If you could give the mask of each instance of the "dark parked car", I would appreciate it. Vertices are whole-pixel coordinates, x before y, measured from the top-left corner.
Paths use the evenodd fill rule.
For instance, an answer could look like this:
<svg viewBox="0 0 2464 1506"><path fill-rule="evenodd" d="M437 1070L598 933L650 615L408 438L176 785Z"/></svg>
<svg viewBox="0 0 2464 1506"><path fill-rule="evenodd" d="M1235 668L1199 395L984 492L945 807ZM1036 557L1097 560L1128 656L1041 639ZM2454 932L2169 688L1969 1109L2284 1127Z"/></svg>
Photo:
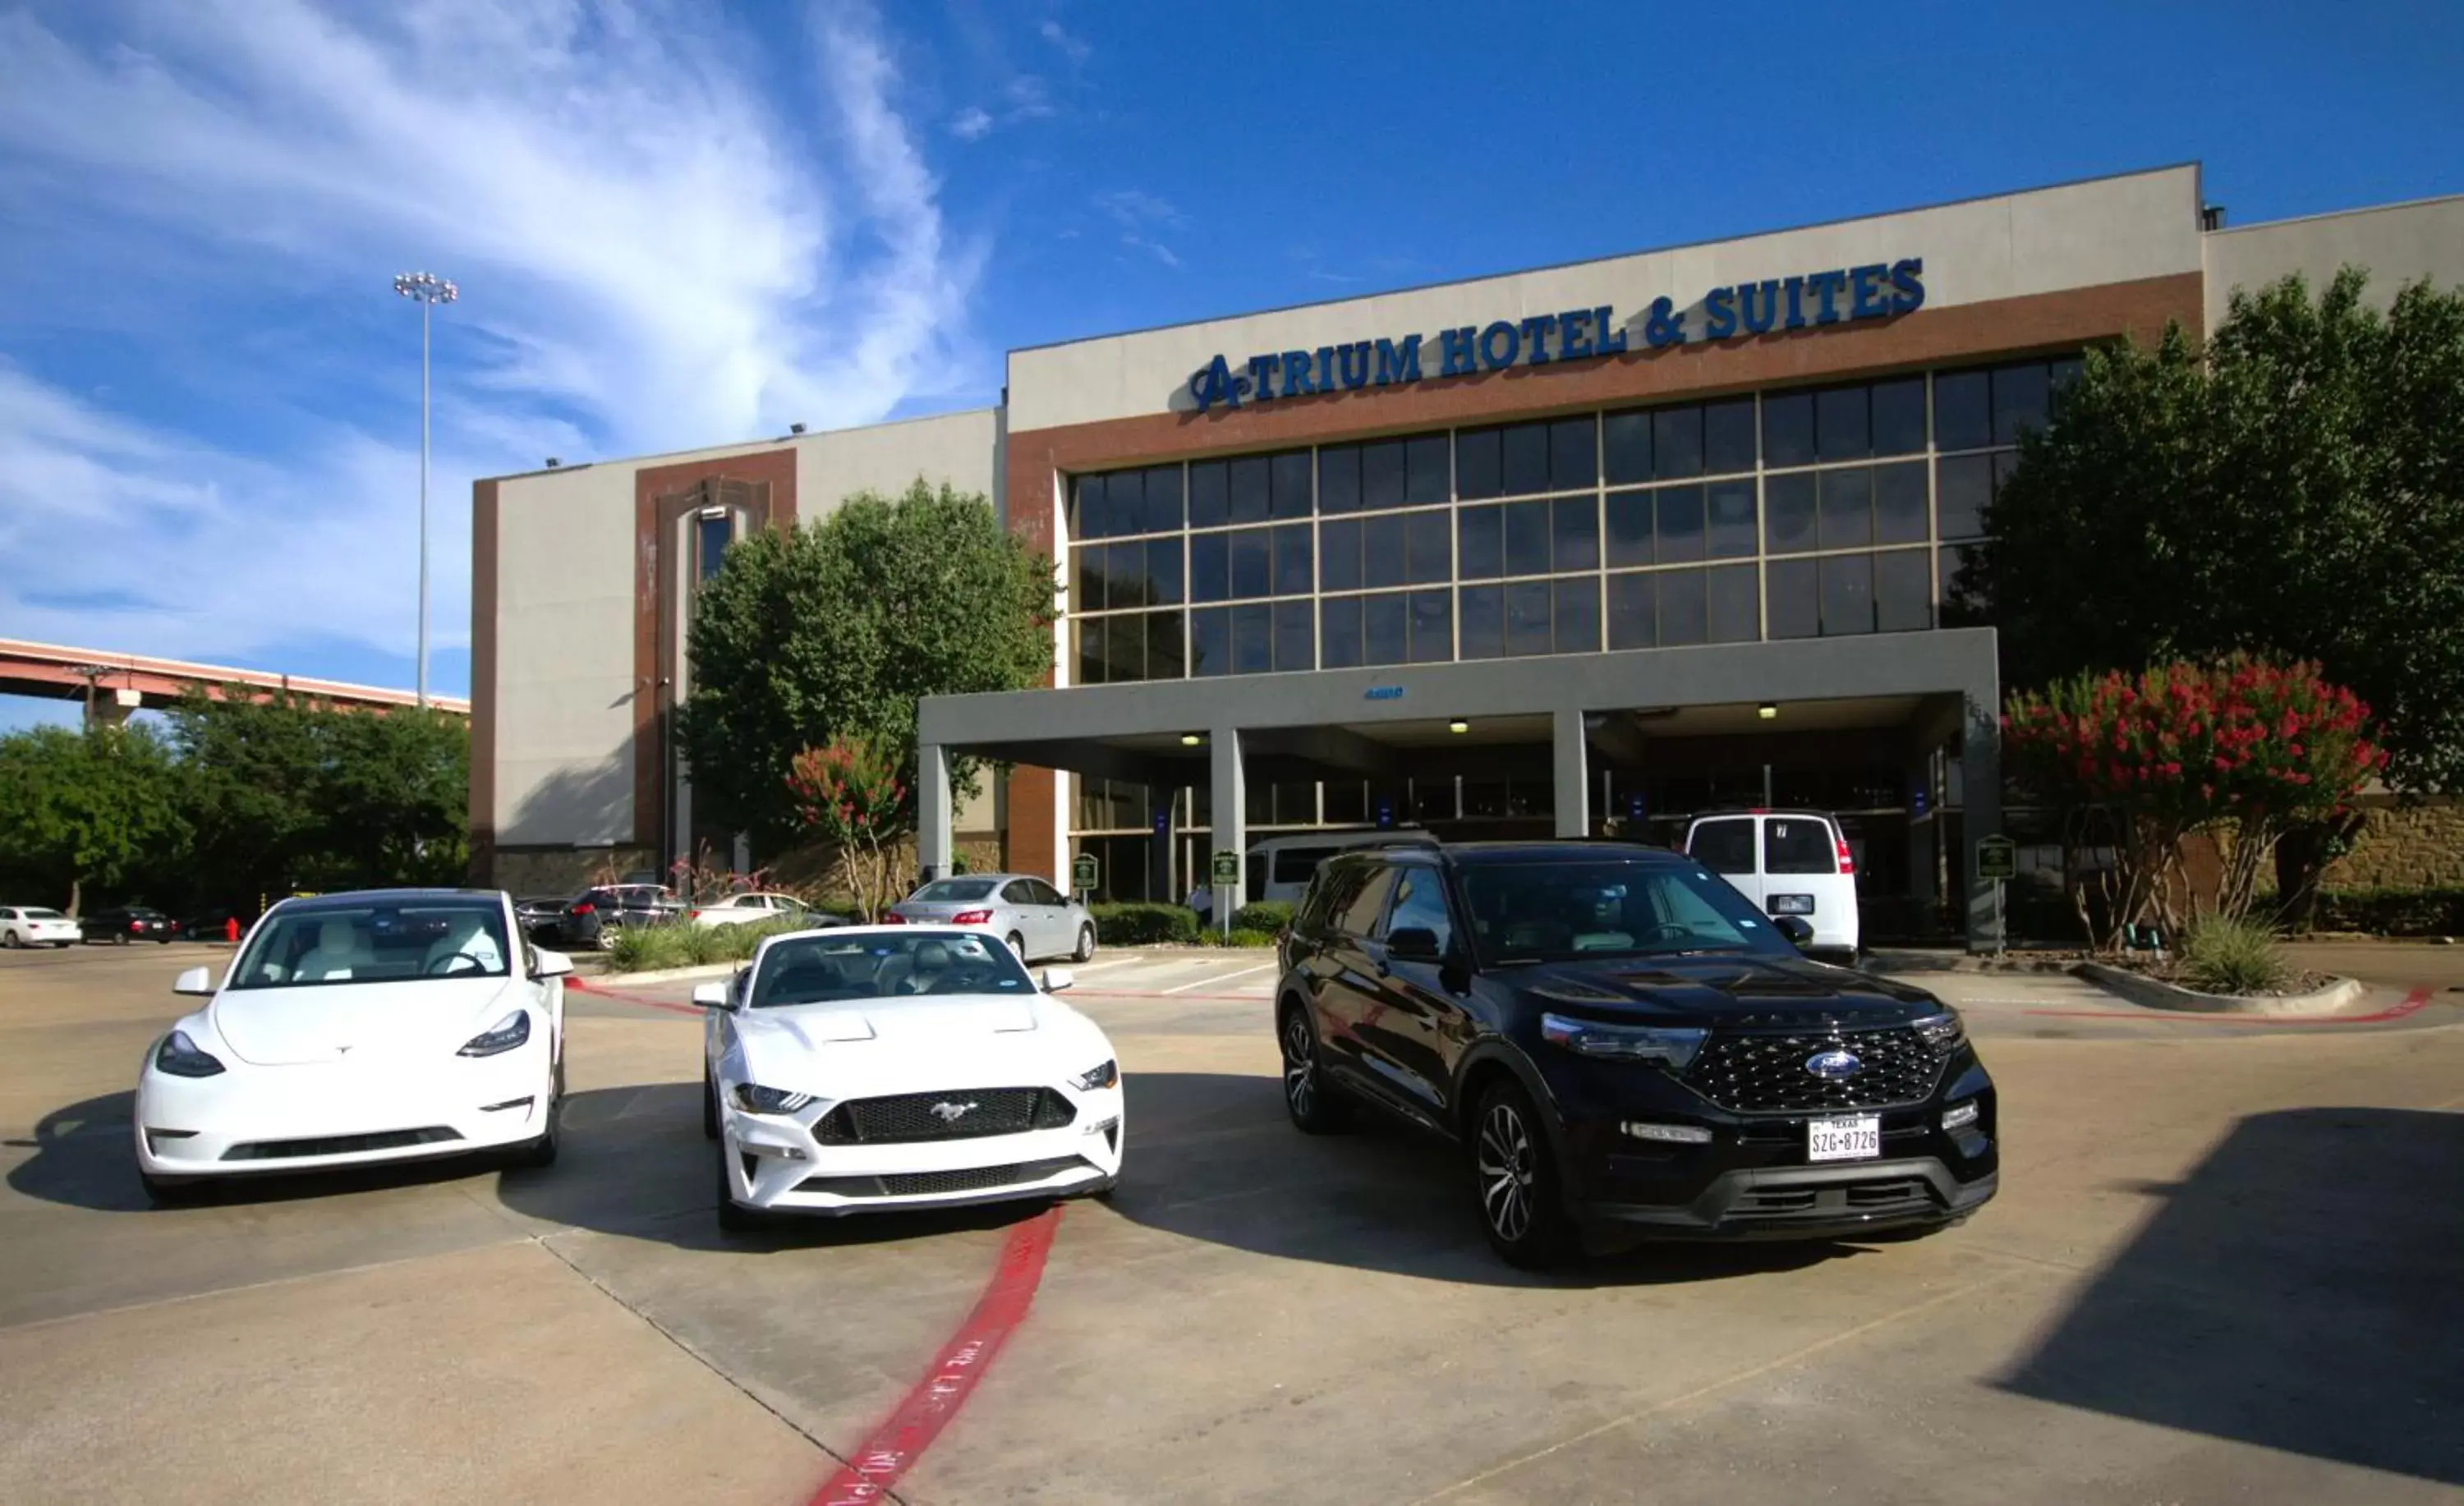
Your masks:
<svg viewBox="0 0 2464 1506"><path fill-rule="evenodd" d="M1336 857L1322 868L1284 941L1276 1015L1289 1117L1305 1132L1336 1130L1356 1106L1372 1105L1456 1143L1492 1247L1516 1265L1542 1266L1584 1244L1602 1249L1654 1237L1853 1237L1886 1229L1927 1229L1959 1222L1995 1194L1998 1166L1996 1093L1956 1014L1926 993L1800 956L1812 929L1797 916L1768 917L1716 875L1680 853L1615 842L1540 842L1404 847Z"/></svg>
<svg viewBox="0 0 2464 1506"><path fill-rule="evenodd" d="M672 891L661 885L624 884L592 888L567 905L556 929L557 942L565 949L585 949L603 946L607 930L632 926L666 924L679 920L687 908Z"/></svg>
<svg viewBox="0 0 2464 1506"><path fill-rule="evenodd" d="M516 901L517 918L526 935L535 942L554 942L561 934L561 927L569 906L574 903L569 897L558 895L520 898Z"/></svg>
<svg viewBox="0 0 2464 1506"><path fill-rule="evenodd" d="M215 906L202 909L180 919L176 924L177 934L187 941L222 942L230 939L228 924L235 920L243 936L253 920L255 912L229 906Z"/></svg>
<svg viewBox="0 0 2464 1506"><path fill-rule="evenodd" d="M111 942L121 945L133 940L146 940L167 944L177 932L176 923L157 909L143 906L114 906L80 917L81 938L88 943Z"/></svg>

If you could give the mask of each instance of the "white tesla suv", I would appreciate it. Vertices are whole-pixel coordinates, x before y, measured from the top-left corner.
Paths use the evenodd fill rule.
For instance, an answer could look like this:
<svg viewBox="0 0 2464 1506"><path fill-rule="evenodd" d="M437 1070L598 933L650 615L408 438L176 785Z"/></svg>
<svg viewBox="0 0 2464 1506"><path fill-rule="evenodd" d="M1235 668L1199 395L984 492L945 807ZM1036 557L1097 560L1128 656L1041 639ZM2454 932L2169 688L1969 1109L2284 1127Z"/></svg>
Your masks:
<svg viewBox="0 0 2464 1506"><path fill-rule="evenodd" d="M1124 1100L1113 1048L1100 1027L1052 995L1072 982L1065 970L1047 971L1040 986L1001 940L975 931L908 925L797 932L768 938L732 981L696 987L693 1000L706 1009L704 1131L716 1141L717 1212L722 1228L740 1229L765 1212L829 1214L1109 1192L1123 1163Z"/></svg>
<svg viewBox="0 0 2464 1506"><path fill-rule="evenodd" d="M207 998L149 1049L137 1086L133 1129L142 1180L157 1201L170 1201L207 1179L501 1150L536 1166L554 1161L561 1083L562 981L570 960L521 942L511 901L501 891L386 890L283 900L254 925L219 989L204 967L181 973L174 992Z"/></svg>

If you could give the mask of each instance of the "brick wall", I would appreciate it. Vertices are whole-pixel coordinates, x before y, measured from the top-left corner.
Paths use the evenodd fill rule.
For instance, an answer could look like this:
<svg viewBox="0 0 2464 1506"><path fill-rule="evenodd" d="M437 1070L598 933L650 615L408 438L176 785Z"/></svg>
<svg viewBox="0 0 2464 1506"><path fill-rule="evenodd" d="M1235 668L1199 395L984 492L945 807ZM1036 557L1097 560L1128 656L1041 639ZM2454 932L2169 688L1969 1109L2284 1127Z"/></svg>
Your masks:
<svg viewBox="0 0 2464 1506"><path fill-rule="evenodd" d="M2446 800L2418 806L2387 805L2365 810L2364 830L2356 836L2353 851L2328 867L2321 884L2328 888L2390 887L2394 888L2464 887L2464 802Z"/></svg>

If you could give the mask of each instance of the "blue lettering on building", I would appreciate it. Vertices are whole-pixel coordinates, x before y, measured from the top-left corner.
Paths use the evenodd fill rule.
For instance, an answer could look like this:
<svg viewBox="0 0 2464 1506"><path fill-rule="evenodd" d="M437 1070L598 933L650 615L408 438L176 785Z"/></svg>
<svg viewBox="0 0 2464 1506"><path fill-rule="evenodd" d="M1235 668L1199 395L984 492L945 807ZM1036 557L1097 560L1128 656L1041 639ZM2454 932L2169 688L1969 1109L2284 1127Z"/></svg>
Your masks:
<svg viewBox="0 0 2464 1506"><path fill-rule="evenodd" d="M1502 319L1437 331L1437 379L1473 377L1512 367L1599 359L1628 353L1630 332L1639 332L1643 348L1654 351L1698 340L1711 342L1753 338L1773 333L1902 316L1925 306L1923 258L1912 257L1707 289L1694 305L1680 308L1673 297L1654 297L1638 313L1619 320L1610 305ZM1416 383L1430 376L1422 366L1422 334L1251 355L1240 362L1220 354L1191 375L1187 389L1199 411L1289 398Z"/></svg>

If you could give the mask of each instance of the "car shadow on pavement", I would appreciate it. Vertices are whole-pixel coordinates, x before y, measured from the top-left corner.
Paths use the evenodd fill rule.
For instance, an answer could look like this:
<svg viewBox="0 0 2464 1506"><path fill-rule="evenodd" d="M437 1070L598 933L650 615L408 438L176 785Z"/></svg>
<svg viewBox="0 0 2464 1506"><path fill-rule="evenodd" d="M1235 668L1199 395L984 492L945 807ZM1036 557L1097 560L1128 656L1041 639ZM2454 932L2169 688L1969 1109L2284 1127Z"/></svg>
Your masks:
<svg viewBox="0 0 2464 1506"><path fill-rule="evenodd" d="M2164 1201L2134 1239L2087 1285L2037 1345L1997 1384L2025 1397L2453 1485L2464 1485L2464 1113L2321 1106L2245 1118L2181 1183L2133 1189Z"/></svg>

